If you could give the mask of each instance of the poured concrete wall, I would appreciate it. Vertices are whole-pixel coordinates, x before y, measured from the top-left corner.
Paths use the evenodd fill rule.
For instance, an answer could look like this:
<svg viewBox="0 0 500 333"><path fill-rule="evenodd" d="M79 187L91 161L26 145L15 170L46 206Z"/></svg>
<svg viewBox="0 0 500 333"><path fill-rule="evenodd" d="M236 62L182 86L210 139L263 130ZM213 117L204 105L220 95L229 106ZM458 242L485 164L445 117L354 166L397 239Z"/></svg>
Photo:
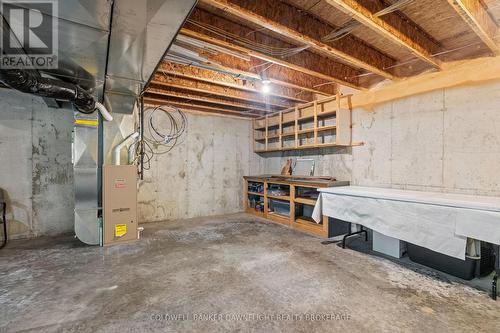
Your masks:
<svg viewBox="0 0 500 333"><path fill-rule="evenodd" d="M140 183L139 194L139 221L147 222L225 214L243 211L243 176L250 173L251 160L257 159L256 155L251 152L251 122L247 120L200 115L187 113L188 121L187 133L176 147L170 153L163 155L156 155L151 162L151 169L145 173L145 180Z"/></svg>
<svg viewBox="0 0 500 333"><path fill-rule="evenodd" d="M500 195L500 118L499 112L500 83L491 83L480 86L446 89L398 100L378 106L372 112L353 110L353 140L366 142L360 147L306 151L297 153L256 155L252 153L250 122L245 120L188 114L188 131L181 144L168 154L156 156L139 189L139 217L144 222L232 213L243 210L243 176L247 174L279 173L287 157L303 156L317 160L317 175L334 175L340 180L351 180L354 185L377 186L490 195ZM9 205L7 217L12 238L71 232L73 228L73 172L71 162L71 136L73 116L71 109L49 109L40 98L8 90L0 90L0 188L6 189ZM114 143L133 130L134 118L130 116L118 116L113 124L107 124L106 141Z"/></svg>
<svg viewBox="0 0 500 333"><path fill-rule="evenodd" d="M7 194L8 207L7 214L10 238L31 237L41 235L65 233L73 230L73 176L71 158L71 134L73 118L73 113L71 109L51 109L46 106L42 99L6 89L0 89L0 186Z"/></svg>
<svg viewBox="0 0 500 333"><path fill-rule="evenodd" d="M497 171L500 165L500 83L491 83L470 87L444 89L383 104L374 108L373 112L357 109L353 111L353 141L364 141L364 146L347 149L305 151L298 154L262 154L262 158L255 163L256 173L278 173L288 156L314 158L317 162L317 175L332 175L341 180L350 180L354 185L388 187L421 190L452 192L486 195L500 195L500 175Z"/></svg>
<svg viewBox="0 0 500 333"><path fill-rule="evenodd" d="M71 159L71 138L74 118L71 108L52 109L47 107L42 99L3 88L0 92L0 187L6 191L8 199L8 222L10 239L74 232L74 194L73 169ZM250 149L251 122L247 120L188 114L188 129L181 143L168 154L155 156L151 162L151 170L147 171L145 180L140 182L138 211L141 222L146 222L232 213L242 211L243 176L250 173L251 160L257 159ZM110 162L112 147L133 131L135 118L131 116L116 115L113 123L105 123L105 151L106 163ZM126 159L125 149L122 156Z"/></svg>

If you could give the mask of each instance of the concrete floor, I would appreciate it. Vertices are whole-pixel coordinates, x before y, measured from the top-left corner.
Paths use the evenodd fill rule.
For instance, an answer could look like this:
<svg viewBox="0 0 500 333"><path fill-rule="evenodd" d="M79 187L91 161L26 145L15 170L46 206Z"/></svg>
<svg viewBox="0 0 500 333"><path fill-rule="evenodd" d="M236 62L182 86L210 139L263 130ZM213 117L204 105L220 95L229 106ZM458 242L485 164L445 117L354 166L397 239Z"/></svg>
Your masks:
<svg viewBox="0 0 500 333"><path fill-rule="evenodd" d="M223 331L253 331L257 332L288 331L309 332L341 330L348 332L426 331L431 332L500 332L500 301L494 302L484 293L458 283L438 280L432 272L414 271L382 258L320 244L320 240L243 214L146 225L144 238L136 243L105 248L83 246L71 237L43 238L35 240L11 242L7 248L0 251L0 332L54 332Z"/></svg>

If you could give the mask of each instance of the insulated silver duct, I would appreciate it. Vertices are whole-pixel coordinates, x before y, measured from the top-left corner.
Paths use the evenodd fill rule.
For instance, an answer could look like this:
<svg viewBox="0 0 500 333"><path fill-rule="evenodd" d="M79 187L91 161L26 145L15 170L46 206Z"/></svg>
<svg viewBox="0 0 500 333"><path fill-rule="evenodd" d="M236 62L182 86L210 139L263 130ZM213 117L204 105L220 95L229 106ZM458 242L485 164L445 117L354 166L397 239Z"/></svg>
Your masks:
<svg viewBox="0 0 500 333"><path fill-rule="evenodd" d="M59 0L57 12L59 48L57 54L59 63L73 63L84 68L86 72L67 66L63 70L57 69L49 74L57 78L65 77L71 83L79 82L80 86L91 90L97 108L105 120L113 119L106 109L114 113L132 114L137 100L144 90L189 14L196 4L196 0ZM97 112L86 114L75 112L73 151L75 194L75 233L80 240L88 244L99 244L99 225L100 169L103 163L104 130ZM22 9L38 10L36 2L19 1L14 4ZM74 101L80 93L68 86L70 94L64 100ZM42 12L43 17L52 16L53 12ZM92 81L86 71L92 75ZM103 102L106 108L97 102ZM52 33L48 30L43 33Z"/></svg>
<svg viewBox="0 0 500 333"><path fill-rule="evenodd" d="M151 79L156 69L175 39L180 29L196 4L198 0L115 0L114 5L109 50L108 67L105 88L105 105L111 112L129 114L133 112L136 101Z"/></svg>

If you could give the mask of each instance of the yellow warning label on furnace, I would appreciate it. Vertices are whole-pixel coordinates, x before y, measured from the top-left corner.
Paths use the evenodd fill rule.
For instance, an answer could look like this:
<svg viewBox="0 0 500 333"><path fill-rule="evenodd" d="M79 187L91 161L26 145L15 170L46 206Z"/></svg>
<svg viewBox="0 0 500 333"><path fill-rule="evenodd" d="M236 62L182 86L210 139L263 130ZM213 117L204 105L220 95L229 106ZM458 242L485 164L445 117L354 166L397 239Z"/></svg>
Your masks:
<svg viewBox="0 0 500 333"><path fill-rule="evenodd" d="M98 120L79 119L75 119L74 123L75 125L79 125L90 126L97 127L99 123L98 124Z"/></svg>
<svg viewBox="0 0 500 333"><path fill-rule="evenodd" d="M120 237L124 236L127 232L127 228L126 224L116 224L115 227L115 237Z"/></svg>

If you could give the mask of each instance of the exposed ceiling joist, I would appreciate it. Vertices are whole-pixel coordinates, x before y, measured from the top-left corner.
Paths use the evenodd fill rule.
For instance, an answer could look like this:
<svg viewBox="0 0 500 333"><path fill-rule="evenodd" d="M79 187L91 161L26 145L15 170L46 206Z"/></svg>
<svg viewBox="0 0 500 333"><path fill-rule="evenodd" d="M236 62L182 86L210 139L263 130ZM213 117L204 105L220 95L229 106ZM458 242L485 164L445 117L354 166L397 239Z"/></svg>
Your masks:
<svg viewBox="0 0 500 333"><path fill-rule="evenodd" d="M276 111L276 108L264 108L253 104L249 104L238 102L228 100L220 98L215 98L209 95L204 95L202 96L194 94L169 90L150 88L147 91L147 93L157 95L196 102L198 102L204 105L207 103L220 106L239 109L242 111L254 110L258 111L267 112Z"/></svg>
<svg viewBox="0 0 500 333"><path fill-rule="evenodd" d="M294 106L296 104L289 101L283 100L277 101L273 98L261 96L261 97L231 88L226 88L211 84L199 81L193 81L174 76L162 75L161 77L157 77L151 82L152 86L176 89L188 92L200 94L209 94L224 98L230 98L239 101L253 103L259 105L268 105L274 108L286 108Z"/></svg>
<svg viewBox="0 0 500 333"><path fill-rule="evenodd" d="M498 35L499 30L496 23L489 14L482 1L480 0L447 0L451 5L460 15L464 20L481 39L491 50L496 55L500 55L500 50L494 38Z"/></svg>
<svg viewBox="0 0 500 333"><path fill-rule="evenodd" d="M378 17L373 14L387 7L383 2L377 0L373 1L359 0L326 0L327 3L339 9L352 17L359 22L382 36L403 47L410 51L422 60L436 68L441 69L441 62L432 56L439 51L439 44L431 38L415 24L408 21L396 13L391 13L387 14L382 17Z"/></svg>
<svg viewBox="0 0 500 333"><path fill-rule="evenodd" d="M159 105L168 105L179 108L216 114L225 115L229 115L243 117L259 117L262 115L258 113L256 115L255 113L241 112L223 108L198 105L194 103L173 102L164 99L156 98L145 96L143 101L147 104L158 106Z"/></svg>
<svg viewBox="0 0 500 333"><path fill-rule="evenodd" d="M294 89L305 92L322 95L329 95L324 90L320 90L321 87L317 88L306 86L302 86L290 80L284 81L278 79L272 78L268 78L272 83L279 86ZM213 70L219 70L226 73L229 73L234 76L253 80L260 81L261 77L257 74L252 72L241 70L235 68L222 65L214 63L211 63L210 66ZM193 66L197 67L197 64L190 64ZM203 68L207 67L200 67Z"/></svg>
<svg viewBox="0 0 500 333"><path fill-rule="evenodd" d="M310 76L337 83L354 88L359 88L359 80L356 78L360 71L342 63L306 50L296 54L290 54L285 57L273 56L242 45L242 44L226 36L237 36L237 38L251 41L257 44L263 44L268 48L272 48L291 49L297 46L272 37L261 32L256 32L252 29L240 24L235 23L227 19L212 14L200 9L196 9L181 32L182 34L210 44L239 52L264 61L282 66ZM220 30L222 32L217 34L203 28L205 26Z"/></svg>
<svg viewBox="0 0 500 333"><path fill-rule="evenodd" d="M306 45L317 52L342 61L354 67L363 69L389 79L395 78L391 71L383 69L395 65L395 60L377 50L370 47L361 41L351 36L346 37L339 41L327 44L322 42L321 38L335 28L327 25L293 7L279 1L272 1L268 0L262 1L224 0L201 0L200 2L221 10L242 19L272 31L296 42L301 45Z"/></svg>
<svg viewBox="0 0 500 333"><path fill-rule="evenodd" d="M356 83L353 83L354 80L348 81L345 76L344 78L331 76L335 70L332 70L332 74L325 74L330 71L328 65L328 60L310 52L304 52L299 55L288 57L284 60L266 55L234 44L193 31L186 29L182 29L181 33L206 42L244 52L253 57L271 63L308 75L324 80L328 82L333 82L357 89L364 89ZM296 63L308 63L308 67L304 67ZM353 71L350 75L354 76L359 74Z"/></svg>
<svg viewBox="0 0 500 333"><path fill-rule="evenodd" d="M252 58L250 62L222 53L214 53L206 50L198 49L199 54L204 58L208 60L208 64L214 66L223 66L226 68L234 69L243 73L252 73L252 77L259 81L265 80L275 80L297 86L304 87L312 87L325 95L333 95L337 93L337 86L336 82L324 80L295 71L286 67L281 66L258 59Z"/></svg>
<svg viewBox="0 0 500 333"><path fill-rule="evenodd" d="M169 62L165 62L158 70L159 73L185 78L191 80L197 80L202 82L209 83L225 87L237 89L257 95L262 94L262 89L256 82L239 79L233 77L227 74L219 73L191 66L177 64ZM292 101L298 103L304 103L312 100L312 95L307 99L296 97L298 90L296 90L275 86L269 94L269 96Z"/></svg>

